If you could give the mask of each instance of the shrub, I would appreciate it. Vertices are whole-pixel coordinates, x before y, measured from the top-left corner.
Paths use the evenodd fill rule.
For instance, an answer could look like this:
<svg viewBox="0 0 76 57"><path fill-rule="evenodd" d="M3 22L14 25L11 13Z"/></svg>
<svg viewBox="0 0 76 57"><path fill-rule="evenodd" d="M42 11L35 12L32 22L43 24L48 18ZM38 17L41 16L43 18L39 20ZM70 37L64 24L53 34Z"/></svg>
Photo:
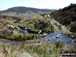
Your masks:
<svg viewBox="0 0 76 57"><path fill-rule="evenodd" d="M34 24L35 28L38 29L44 29L48 27L49 25L50 24L46 21L44 20L39 20L38 22Z"/></svg>

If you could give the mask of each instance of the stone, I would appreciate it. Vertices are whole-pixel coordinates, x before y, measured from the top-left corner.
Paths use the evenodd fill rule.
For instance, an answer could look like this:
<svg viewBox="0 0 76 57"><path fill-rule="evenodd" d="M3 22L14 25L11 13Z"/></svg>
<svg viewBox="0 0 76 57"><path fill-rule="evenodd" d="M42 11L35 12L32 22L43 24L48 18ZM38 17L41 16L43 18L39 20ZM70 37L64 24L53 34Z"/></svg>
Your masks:
<svg viewBox="0 0 76 57"><path fill-rule="evenodd" d="M22 55L16 56L19 57L32 57L30 54L25 52L25 53L20 54Z"/></svg>

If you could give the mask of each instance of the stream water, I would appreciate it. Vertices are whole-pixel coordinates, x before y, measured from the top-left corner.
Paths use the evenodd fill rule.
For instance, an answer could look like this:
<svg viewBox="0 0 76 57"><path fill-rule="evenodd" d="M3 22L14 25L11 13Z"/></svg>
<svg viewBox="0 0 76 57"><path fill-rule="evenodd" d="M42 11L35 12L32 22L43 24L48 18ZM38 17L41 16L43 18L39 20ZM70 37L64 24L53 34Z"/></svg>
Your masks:
<svg viewBox="0 0 76 57"><path fill-rule="evenodd" d="M46 39L43 38L42 39L39 39L42 43L48 42L48 43L54 43L54 42L57 42L60 41L62 44L66 44L67 45L70 44L70 45L74 43L72 41L73 41L73 39L67 36L65 36L65 35L58 32L51 33L46 35L46 37L45 37ZM59 34L59 36L57 36ZM48 40L47 40L48 39Z"/></svg>
<svg viewBox="0 0 76 57"><path fill-rule="evenodd" d="M38 39L39 40L43 43L49 42L47 43L53 43L59 41L63 44L72 44L73 43L73 39L65 35L60 33L61 32L56 32L48 34L47 33L46 37ZM26 30L22 30L22 29L18 27L19 29L20 30L26 33L28 33L28 31ZM48 39L50 41L45 40Z"/></svg>
<svg viewBox="0 0 76 57"><path fill-rule="evenodd" d="M58 32L54 32L54 33L47 34L45 37L37 39L38 40L43 43L47 43L45 42L49 43L53 43L59 41L63 44L67 44L65 45L70 44L74 43L72 41L73 39L67 36L65 36L65 35ZM11 41L3 39L1 40L0 38L0 42L10 43L8 44L13 45L22 45L24 43L25 45L25 41L20 42L19 40L19 42L15 41ZM28 33L28 31L27 30L23 30L19 28L18 27L19 30L25 32L23 33ZM60 34L59 35L59 36L56 35ZM47 39L48 39L48 40L47 41Z"/></svg>

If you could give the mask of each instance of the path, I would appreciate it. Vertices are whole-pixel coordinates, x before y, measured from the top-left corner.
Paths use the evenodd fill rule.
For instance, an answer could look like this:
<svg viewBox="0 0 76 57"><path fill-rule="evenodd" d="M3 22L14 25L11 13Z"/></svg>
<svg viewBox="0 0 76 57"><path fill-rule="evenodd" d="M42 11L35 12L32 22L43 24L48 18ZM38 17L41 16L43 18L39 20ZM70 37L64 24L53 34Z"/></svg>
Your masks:
<svg viewBox="0 0 76 57"><path fill-rule="evenodd" d="M66 34L64 33L68 34L72 34L71 33L67 28L66 30L66 27L53 19L45 18L53 25L55 33L56 32L60 32ZM59 29L58 26L61 26L62 30ZM50 18L51 18L51 17L50 16ZM56 24L56 25L55 26L55 24Z"/></svg>

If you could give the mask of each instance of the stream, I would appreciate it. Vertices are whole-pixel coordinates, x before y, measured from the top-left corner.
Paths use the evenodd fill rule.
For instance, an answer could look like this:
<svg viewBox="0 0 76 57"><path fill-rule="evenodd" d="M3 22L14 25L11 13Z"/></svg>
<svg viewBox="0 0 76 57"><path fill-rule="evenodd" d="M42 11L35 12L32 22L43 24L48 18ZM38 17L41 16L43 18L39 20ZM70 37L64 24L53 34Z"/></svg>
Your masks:
<svg viewBox="0 0 76 57"><path fill-rule="evenodd" d="M65 35L58 32L54 32L54 33L47 34L46 36L42 38L38 38L37 40L38 40L42 43L50 43L48 44L53 43L59 41L63 44L67 44L65 45L71 44L69 45L73 44L73 40L72 42L73 39L67 36L65 36ZM0 39L0 43L1 42L7 43L11 45L17 45L15 46L19 45L26 44L26 41L12 41L5 39ZM25 34L29 32L27 30L23 30L17 27L20 31L25 32Z"/></svg>
<svg viewBox="0 0 76 57"><path fill-rule="evenodd" d="M65 36L65 35L58 32L53 32L55 33L51 33L46 36L46 37L50 39L50 43L57 42L57 41L61 41L62 44L72 44L72 41L73 39L67 36ZM55 35L56 37L59 33L61 35L56 38Z"/></svg>
<svg viewBox="0 0 76 57"><path fill-rule="evenodd" d="M73 44L73 39L65 35L58 32L54 32L54 33L47 34L45 38L39 39L37 40L39 40L43 43L47 43L46 42L50 44L51 43L58 42L59 40L62 44L69 45Z"/></svg>

